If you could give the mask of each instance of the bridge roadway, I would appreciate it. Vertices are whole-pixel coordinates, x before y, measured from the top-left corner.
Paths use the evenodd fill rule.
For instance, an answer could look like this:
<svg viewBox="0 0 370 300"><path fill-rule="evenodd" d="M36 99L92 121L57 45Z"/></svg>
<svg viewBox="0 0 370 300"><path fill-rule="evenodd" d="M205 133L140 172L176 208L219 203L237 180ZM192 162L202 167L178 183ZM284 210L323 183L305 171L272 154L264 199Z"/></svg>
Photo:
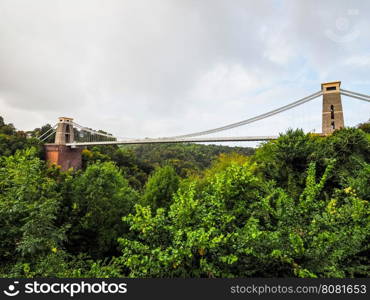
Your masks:
<svg viewBox="0 0 370 300"><path fill-rule="evenodd" d="M203 137L187 138L155 138L135 139L131 139L115 141L108 141L80 142L68 143L65 145L74 148L84 146L107 145L133 144L149 144L172 143L188 143L211 142L233 142L256 141L265 141L274 140L278 138L278 136L246 136L242 137Z"/></svg>

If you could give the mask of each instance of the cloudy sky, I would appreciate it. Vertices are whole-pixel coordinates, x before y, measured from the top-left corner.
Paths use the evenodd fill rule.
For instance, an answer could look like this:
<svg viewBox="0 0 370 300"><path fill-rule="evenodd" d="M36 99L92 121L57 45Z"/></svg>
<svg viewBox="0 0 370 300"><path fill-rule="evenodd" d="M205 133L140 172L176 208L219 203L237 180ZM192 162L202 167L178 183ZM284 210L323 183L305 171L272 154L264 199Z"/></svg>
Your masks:
<svg viewBox="0 0 370 300"><path fill-rule="evenodd" d="M370 94L370 1L346 1L204 0L0 0L0 115L20 129L29 130L47 123L55 124L59 116L74 117L77 123L125 137L152 137L178 135L212 128L245 119L289 103L319 90L322 82L340 80L345 89ZM222 136L275 134L291 127L321 131L321 99L317 99L305 105L262 122L225 132ZM343 96L346 125L354 125L370 118L370 104Z"/></svg>

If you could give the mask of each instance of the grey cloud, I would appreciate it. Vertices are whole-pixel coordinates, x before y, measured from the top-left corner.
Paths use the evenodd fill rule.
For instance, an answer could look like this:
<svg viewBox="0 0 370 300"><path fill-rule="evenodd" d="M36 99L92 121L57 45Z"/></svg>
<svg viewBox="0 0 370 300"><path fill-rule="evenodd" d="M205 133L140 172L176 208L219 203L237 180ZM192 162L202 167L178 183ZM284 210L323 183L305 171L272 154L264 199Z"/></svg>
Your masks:
<svg viewBox="0 0 370 300"><path fill-rule="evenodd" d="M60 115L74 116L80 123L129 136L150 136L178 134L200 130L245 118L259 112L263 112L278 105L277 101L288 101L318 89L320 81L335 79L346 80L347 87L368 75L368 68L346 64L349 57L369 57L368 37L369 33L368 1L360 1L349 4L345 1L300 1L188 0L136 1L58 0L0 0L0 102L4 111L18 127L30 129L39 125L40 120L52 120ZM330 29L337 37L359 31L353 42L339 43L324 32ZM356 17L347 14L350 9L357 9L359 13ZM343 16L348 19L349 24L335 23ZM19 113L24 117L17 120ZM354 87L364 88L363 84ZM32 112L28 118L26 112Z"/></svg>

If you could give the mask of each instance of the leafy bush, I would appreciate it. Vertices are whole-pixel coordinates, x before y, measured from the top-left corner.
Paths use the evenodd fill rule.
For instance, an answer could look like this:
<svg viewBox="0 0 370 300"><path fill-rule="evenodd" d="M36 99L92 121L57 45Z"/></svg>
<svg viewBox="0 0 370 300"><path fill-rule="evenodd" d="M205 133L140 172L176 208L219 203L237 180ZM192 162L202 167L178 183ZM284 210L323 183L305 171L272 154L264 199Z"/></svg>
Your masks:
<svg viewBox="0 0 370 300"><path fill-rule="evenodd" d="M343 277L348 275L343 267L344 262L367 248L370 236L369 203L361 199L349 188L335 191L329 199L324 192L325 184L333 168L332 164L328 166L323 175L317 180L315 164L311 163L307 169L305 188L298 198L291 197L281 188L263 182L252 174L248 165L240 166L233 165L209 179L209 183L198 190L196 180L179 190L169 210L160 209L153 215L148 207L137 205L135 214L123 218L130 226L133 238L121 238L122 254L117 261L129 269L131 277L214 277L269 276L330 277Z"/></svg>
<svg viewBox="0 0 370 300"><path fill-rule="evenodd" d="M127 181L122 175L121 171L111 162L98 162L87 167L86 171L68 180L72 181L70 187L73 193L69 193L70 201L70 229L68 232L68 248L74 253L83 252L95 257L101 258L105 255L116 251L116 238L127 231L127 226L121 222L121 218L126 215L132 210L133 206L138 200L138 194L129 186Z"/></svg>
<svg viewBox="0 0 370 300"><path fill-rule="evenodd" d="M2 157L0 161L0 256L2 261L14 260L17 256L23 259L31 259L50 252L52 248L57 248L64 239L64 228L57 228L54 223L58 213L61 198L56 189L56 181L44 176L45 165L40 159L36 157L34 148L23 151L18 151L14 156Z"/></svg>
<svg viewBox="0 0 370 300"><path fill-rule="evenodd" d="M40 143L0 119L0 277L7 277L269 277L370 277L370 142L367 123L360 125L360 129L350 128L339 130L327 138L305 133L301 130L290 130L276 140L263 144L251 157L252 149L198 145L168 145L117 147L95 147L83 150L83 170L62 172L56 165L48 168L41 158ZM37 136L51 127L46 125L30 134Z"/></svg>

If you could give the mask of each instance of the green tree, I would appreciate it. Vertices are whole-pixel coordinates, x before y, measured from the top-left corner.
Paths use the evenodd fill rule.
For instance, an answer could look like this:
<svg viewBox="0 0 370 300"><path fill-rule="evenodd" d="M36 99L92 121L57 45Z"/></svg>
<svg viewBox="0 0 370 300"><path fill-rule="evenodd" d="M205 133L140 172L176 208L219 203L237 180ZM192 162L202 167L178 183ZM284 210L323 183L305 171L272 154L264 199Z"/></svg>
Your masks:
<svg viewBox="0 0 370 300"><path fill-rule="evenodd" d="M369 120L366 122L362 123L358 125L358 128L369 134L370 134L370 120Z"/></svg>
<svg viewBox="0 0 370 300"><path fill-rule="evenodd" d="M33 147L37 150L37 154L41 159L42 155L42 150L41 143L37 139L33 138L27 138L27 134L24 132L16 130L13 124L5 124L4 120L0 115L0 156L7 156L14 155L17 150L21 150Z"/></svg>
<svg viewBox="0 0 370 300"><path fill-rule="evenodd" d="M305 133L301 130L290 130L276 140L263 144L252 157L250 149L190 144L95 147L83 150L84 166L83 170L62 172L58 167L47 167L40 154L41 144L7 123L0 116L0 277L121 277L370 277L370 138L366 125L338 130L326 137ZM43 126L35 135L50 128ZM39 148L28 149L33 144Z"/></svg>
<svg viewBox="0 0 370 300"><path fill-rule="evenodd" d="M166 166L161 168L157 168L153 174L149 178L145 186L143 197L143 203L152 207L154 210L161 207L168 207L171 203L173 194L177 191L179 184L179 178L172 166Z"/></svg>
<svg viewBox="0 0 370 300"><path fill-rule="evenodd" d="M305 277L344 277L350 274L344 265L349 260L353 259L368 248L370 235L369 203L359 197L349 189L337 189L329 197L325 192L325 184L333 171L334 161L332 161L321 176L316 175L316 163L310 163L305 173L305 183L302 192L296 197L289 195L284 189L262 181L254 175L252 166L232 165L209 178L207 184L198 185L197 178L181 187L168 211L159 208L154 215L148 207L137 205L135 214L123 219L130 224L131 238L125 236L119 240L122 248L122 256L116 260L124 268L129 268L131 277L243 277L247 276L280 277L292 276ZM359 270L367 266L362 263L357 266Z"/></svg>
<svg viewBox="0 0 370 300"><path fill-rule="evenodd" d="M174 202L167 211L161 208L153 215L149 207L136 205L136 214L125 218L130 225L133 239L121 238L122 256L117 259L124 267L129 268L131 277L194 277L233 276L231 269L237 259L233 254L233 243L232 239L236 237L237 224L243 224L249 217L251 213L249 206L255 199L264 194L263 184L250 172L249 167L233 165L207 180L209 184L198 186L197 179L184 183L174 197ZM245 275L249 270L245 269L239 276Z"/></svg>
<svg viewBox="0 0 370 300"><path fill-rule="evenodd" d="M50 253L52 249L60 247L64 239L64 228L60 228L55 225L55 220L58 214L60 202L60 195L56 190L56 182L45 176L45 167L43 162L35 156L35 149L29 149L22 151L18 151L14 156L2 157L0 162L0 256L3 262L8 260L15 261L25 259L32 261L41 255L46 253Z"/></svg>
<svg viewBox="0 0 370 300"><path fill-rule="evenodd" d="M112 162L98 162L87 167L87 170L77 176L69 178L72 191L69 195L71 199L69 204L71 209L70 213L71 227L68 233L69 249L74 253L79 252L83 252L95 257L103 257L116 251L117 237L123 234L127 231L127 226L121 222L121 218L129 213L138 199L138 195L128 184L127 180L124 179L120 170Z"/></svg>
<svg viewBox="0 0 370 300"><path fill-rule="evenodd" d="M121 148L116 151L112 154L112 159L123 172L126 179L127 178L131 186L138 190L141 190L145 184L150 174L153 170L153 166L138 158L133 150L129 148Z"/></svg>
<svg viewBox="0 0 370 300"><path fill-rule="evenodd" d="M260 175L266 180L273 180L278 183L281 187L285 188L289 193L295 196L299 195L304 187L304 182L305 180L304 173L308 166L312 155L315 151L319 137L317 137L306 134L301 130L288 130L286 134L282 134L277 140L266 143L261 147L257 149L256 154L251 158L256 164Z"/></svg>
<svg viewBox="0 0 370 300"><path fill-rule="evenodd" d="M45 143L54 143L55 135L51 134L52 133L51 128L52 130L52 126L50 124L46 124L40 128L35 128L31 133L32 136L37 138L41 136Z"/></svg>

